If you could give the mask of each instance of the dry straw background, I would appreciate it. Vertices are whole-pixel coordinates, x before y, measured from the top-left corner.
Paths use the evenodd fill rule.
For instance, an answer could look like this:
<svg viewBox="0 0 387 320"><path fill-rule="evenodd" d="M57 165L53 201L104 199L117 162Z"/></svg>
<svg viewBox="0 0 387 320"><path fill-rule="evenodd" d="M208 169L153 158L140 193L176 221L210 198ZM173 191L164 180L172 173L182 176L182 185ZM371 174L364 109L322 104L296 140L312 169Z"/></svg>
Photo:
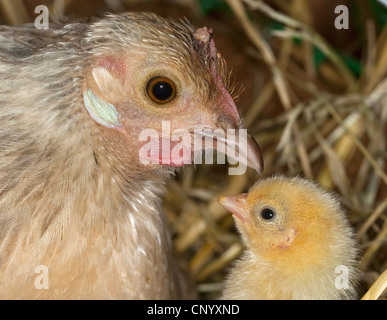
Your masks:
<svg viewBox="0 0 387 320"><path fill-rule="evenodd" d="M199 0L162 1L106 0L58 0L54 1L34 0L0 0L0 23L15 25L35 21L34 8L41 3L49 7L51 21L60 16L84 17L103 11L119 12L128 10L151 11L174 18L186 17L197 27L205 25L213 28L217 47L233 70L235 79L244 88L237 102L244 124L255 137L262 148L265 162L265 176L280 173L290 176L300 175L314 180L341 195L348 209L349 218L356 231L361 253L360 267L365 276L359 287L359 297L365 299L386 299L387 273L387 140L387 9L376 1L274 0ZM176 178L168 183L168 193L165 197L164 206L170 225L175 247L188 261L190 270L197 283L201 298L217 298L222 290L222 282L231 263L240 255L244 248L236 231L232 217L217 202L219 195L246 192L259 177L252 169L242 176L229 176L225 165L200 165L185 167ZM345 4L349 10L349 30L334 28L335 6Z"/></svg>

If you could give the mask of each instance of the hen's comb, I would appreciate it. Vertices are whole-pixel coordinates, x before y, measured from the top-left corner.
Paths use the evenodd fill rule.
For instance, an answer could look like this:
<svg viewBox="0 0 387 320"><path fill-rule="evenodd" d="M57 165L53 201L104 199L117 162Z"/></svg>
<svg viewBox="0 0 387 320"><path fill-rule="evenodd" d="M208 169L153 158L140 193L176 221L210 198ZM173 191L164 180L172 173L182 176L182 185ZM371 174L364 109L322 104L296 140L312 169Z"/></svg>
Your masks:
<svg viewBox="0 0 387 320"><path fill-rule="evenodd" d="M226 77L220 73L225 70L217 70L221 67L218 62L218 58L222 59L221 58L217 51L213 37L213 32L212 28L203 27L198 29L194 32L194 48L209 69L212 80L222 94L222 99L227 110L226 111L231 118L237 123L241 123L240 122L239 114L233 98L230 93L226 88L227 83L224 83L223 80L227 80L228 77Z"/></svg>
<svg viewBox="0 0 387 320"><path fill-rule="evenodd" d="M216 80L217 70L216 66L217 58L217 52L213 38L213 32L212 28L203 27L198 29L194 33L194 46L195 50L200 56L203 60L206 66L208 66L211 72L212 77Z"/></svg>

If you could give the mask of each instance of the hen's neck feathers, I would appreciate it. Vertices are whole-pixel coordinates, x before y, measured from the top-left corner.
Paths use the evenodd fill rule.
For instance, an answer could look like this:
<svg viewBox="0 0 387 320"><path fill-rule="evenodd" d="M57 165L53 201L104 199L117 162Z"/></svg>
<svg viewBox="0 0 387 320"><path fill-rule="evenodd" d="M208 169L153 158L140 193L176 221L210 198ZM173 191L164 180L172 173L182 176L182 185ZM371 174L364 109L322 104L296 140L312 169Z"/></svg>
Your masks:
<svg viewBox="0 0 387 320"><path fill-rule="evenodd" d="M87 47L68 45L65 39L81 29L59 30L46 31L51 44L31 42L28 34L21 38L4 37L9 40L0 48L0 74L2 85L0 92L0 226L0 297L13 298L47 297L54 298L176 298L177 293L172 278L176 276L175 266L171 262L171 247L164 215L160 214L161 208L160 196L164 191L163 181L171 172L167 170L145 175L117 165L107 150L98 143L98 132L81 105L81 91L84 69L87 65ZM34 268L39 265L47 265L49 272L49 290L37 290L34 285ZM13 88L24 88L20 94Z"/></svg>

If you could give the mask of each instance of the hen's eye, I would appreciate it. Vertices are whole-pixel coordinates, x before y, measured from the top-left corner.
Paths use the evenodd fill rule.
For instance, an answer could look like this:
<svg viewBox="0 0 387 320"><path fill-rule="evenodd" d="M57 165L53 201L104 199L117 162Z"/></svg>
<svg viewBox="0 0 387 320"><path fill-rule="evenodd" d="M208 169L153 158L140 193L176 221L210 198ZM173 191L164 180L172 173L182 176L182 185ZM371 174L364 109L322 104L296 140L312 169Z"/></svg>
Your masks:
<svg viewBox="0 0 387 320"><path fill-rule="evenodd" d="M155 102L159 104L164 104L170 102L176 95L176 87L174 83L170 79L160 76L152 78L148 82L146 88L146 92L150 99Z"/></svg>
<svg viewBox="0 0 387 320"><path fill-rule="evenodd" d="M260 215L262 218L263 219L268 221L274 219L276 213L274 209L270 207L265 207L260 211Z"/></svg>

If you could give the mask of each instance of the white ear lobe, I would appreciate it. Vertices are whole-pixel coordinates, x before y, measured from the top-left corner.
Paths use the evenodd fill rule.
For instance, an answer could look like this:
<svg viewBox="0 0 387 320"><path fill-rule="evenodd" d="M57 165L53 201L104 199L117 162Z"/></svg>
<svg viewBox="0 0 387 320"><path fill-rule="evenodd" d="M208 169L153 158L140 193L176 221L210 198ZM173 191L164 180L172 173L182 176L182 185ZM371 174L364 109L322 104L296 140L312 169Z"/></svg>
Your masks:
<svg viewBox="0 0 387 320"><path fill-rule="evenodd" d="M95 95L91 89L89 89L84 91L83 95L84 101L85 106L89 113L92 118L98 123L108 128L113 128L121 126L118 119L118 113L114 105L107 102Z"/></svg>

